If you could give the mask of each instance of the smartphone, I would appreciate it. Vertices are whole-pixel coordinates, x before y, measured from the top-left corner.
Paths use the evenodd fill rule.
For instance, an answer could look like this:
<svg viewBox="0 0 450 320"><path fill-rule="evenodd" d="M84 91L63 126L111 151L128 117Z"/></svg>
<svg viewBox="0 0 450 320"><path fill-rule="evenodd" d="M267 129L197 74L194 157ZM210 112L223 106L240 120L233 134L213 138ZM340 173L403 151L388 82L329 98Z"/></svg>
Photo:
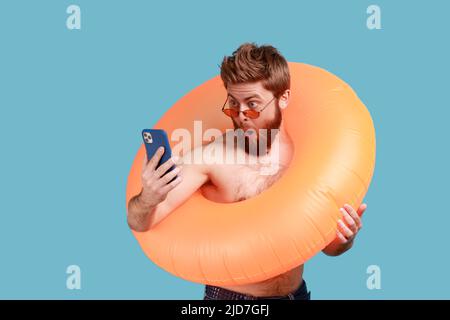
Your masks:
<svg viewBox="0 0 450 320"><path fill-rule="evenodd" d="M159 147L164 147L164 153L156 167L157 169L161 165L167 161L172 157L172 153L167 134L164 130L158 129L143 129L142 132L142 136L146 150L147 155L147 159L150 160L155 154ZM164 175L171 171L175 168L175 164L169 169L168 169ZM169 183L173 181L177 176L175 176Z"/></svg>

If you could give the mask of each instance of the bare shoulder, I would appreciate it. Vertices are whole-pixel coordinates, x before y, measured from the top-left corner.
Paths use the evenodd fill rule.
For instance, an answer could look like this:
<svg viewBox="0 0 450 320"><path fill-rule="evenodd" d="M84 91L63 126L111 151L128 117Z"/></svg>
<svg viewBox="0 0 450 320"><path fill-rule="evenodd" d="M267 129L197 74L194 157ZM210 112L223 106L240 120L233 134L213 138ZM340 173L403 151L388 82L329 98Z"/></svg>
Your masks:
<svg viewBox="0 0 450 320"><path fill-rule="evenodd" d="M208 174L217 169L216 165L221 163L221 159L222 154L225 154L225 144L223 135L210 141L197 146L189 150L182 155L180 161L183 167L187 167L192 168L197 171L200 171L206 174Z"/></svg>
<svg viewBox="0 0 450 320"><path fill-rule="evenodd" d="M203 163L210 167L214 165L219 165L225 162L225 158L227 150L225 149L230 145L226 143L226 133L223 133L222 135L215 137L212 141L208 142L201 146L202 150L201 149L202 155Z"/></svg>

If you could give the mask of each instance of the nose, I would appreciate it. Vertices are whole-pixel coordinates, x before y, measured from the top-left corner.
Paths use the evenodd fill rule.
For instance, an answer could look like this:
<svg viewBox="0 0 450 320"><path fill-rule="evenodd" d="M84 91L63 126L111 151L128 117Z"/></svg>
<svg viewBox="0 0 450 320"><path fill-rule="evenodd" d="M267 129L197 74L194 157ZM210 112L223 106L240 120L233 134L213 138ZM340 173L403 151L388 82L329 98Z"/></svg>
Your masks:
<svg viewBox="0 0 450 320"><path fill-rule="evenodd" d="M242 111L243 111L242 109L240 113L239 112L239 116L238 116L240 121L243 122L248 121L248 119L244 114Z"/></svg>

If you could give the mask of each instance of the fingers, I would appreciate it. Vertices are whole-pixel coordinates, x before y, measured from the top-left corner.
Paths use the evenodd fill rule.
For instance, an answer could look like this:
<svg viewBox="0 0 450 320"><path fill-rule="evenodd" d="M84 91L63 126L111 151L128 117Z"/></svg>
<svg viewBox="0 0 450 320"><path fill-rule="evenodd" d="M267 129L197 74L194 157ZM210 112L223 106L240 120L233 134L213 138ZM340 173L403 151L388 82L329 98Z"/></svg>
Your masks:
<svg viewBox="0 0 450 320"><path fill-rule="evenodd" d="M356 225L357 229L361 228L361 221L360 217L357 212L353 209L353 207L347 204L344 204L344 208L347 213L349 214Z"/></svg>
<svg viewBox="0 0 450 320"><path fill-rule="evenodd" d="M347 242L348 240L348 239L352 238L354 234L346 224L340 219L338 221L338 229L346 239Z"/></svg>
<svg viewBox="0 0 450 320"><path fill-rule="evenodd" d="M155 169L157 165L161 159L164 153L164 147L159 147L154 155L150 160L147 166L147 168L152 169L150 170L155 170Z"/></svg>
<svg viewBox="0 0 450 320"><path fill-rule="evenodd" d="M361 217L365 210L366 210L367 206L366 204L362 204L358 209L358 211L355 211L352 206L347 204L343 204L345 205L339 209L342 215L342 219L339 219L338 222L337 238L339 242L344 243L352 240L356 235L362 227Z"/></svg>
<svg viewBox="0 0 450 320"><path fill-rule="evenodd" d="M161 191L162 192L166 194L167 193L173 189L181 183L183 179L182 176L179 175L177 178L162 188Z"/></svg>
<svg viewBox="0 0 450 320"><path fill-rule="evenodd" d="M345 209L341 208L340 209L343 220L344 220L347 227L354 233L355 233L358 231L358 227L356 221L355 223L354 219Z"/></svg>
<svg viewBox="0 0 450 320"><path fill-rule="evenodd" d="M361 217L367 208L367 204L363 203L358 209L357 212L358 216Z"/></svg>
<svg viewBox="0 0 450 320"><path fill-rule="evenodd" d="M163 186L170 182L173 178L179 174L181 170L181 166L178 166L171 171L166 174L162 177L161 177L159 181L161 184Z"/></svg>
<svg viewBox="0 0 450 320"><path fill-rule="evenodd" d="M346 237L338 230L337 229L336 235L337 233L337 238L339 239L340 243L346 243L347 241Z"/></svg>
<svg viewBox="0 0 450 320"><path fill-rule="evenodd" d="M155 174L158 178L163 176L171 167L175 165L178 160L178 157L175 156L168 160L159 167L156 169Z"/></svg>

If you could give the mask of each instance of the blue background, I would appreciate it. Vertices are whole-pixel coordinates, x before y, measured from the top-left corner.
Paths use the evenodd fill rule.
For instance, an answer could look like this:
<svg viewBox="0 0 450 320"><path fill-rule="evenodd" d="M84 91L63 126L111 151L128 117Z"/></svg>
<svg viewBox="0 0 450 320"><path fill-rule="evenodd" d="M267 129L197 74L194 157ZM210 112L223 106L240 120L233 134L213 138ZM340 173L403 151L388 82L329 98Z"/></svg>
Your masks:
<svg viewBox="0 0 450 320"><path fill-rule="evenodd" d="M353 249L342 256L333 258L320 254L307 263L304 275L314 299L335 299L450 298L448 231L450 220L447 202L450 161L448 147L450 109L447 97L449 80L448 1L276 1L60 1L1 1L0 6L0 135L1 142L0 191L0 298L56 298L60 299L99 298L202 299L203 286L176 278L157 267L145 257L128 228L125 218L125 192L127 176L140 142L140 129L153 125L173 103L195 87L218 74L221 59L246 41L274 45L291 61L304 62L322 67L338 75L353 87L372 114L377 134L377 161L373 181L365 200L368 204L362 230ZM66 289L66 267L72 264L80 265L82 272L82 290ZM81 7L82 30L66 29L66 8L73 3ZM368 30L366 9L371 3L381 6L382 30ZM366 269L371 263L381 267L381 290L368 290Z"/></svg>

